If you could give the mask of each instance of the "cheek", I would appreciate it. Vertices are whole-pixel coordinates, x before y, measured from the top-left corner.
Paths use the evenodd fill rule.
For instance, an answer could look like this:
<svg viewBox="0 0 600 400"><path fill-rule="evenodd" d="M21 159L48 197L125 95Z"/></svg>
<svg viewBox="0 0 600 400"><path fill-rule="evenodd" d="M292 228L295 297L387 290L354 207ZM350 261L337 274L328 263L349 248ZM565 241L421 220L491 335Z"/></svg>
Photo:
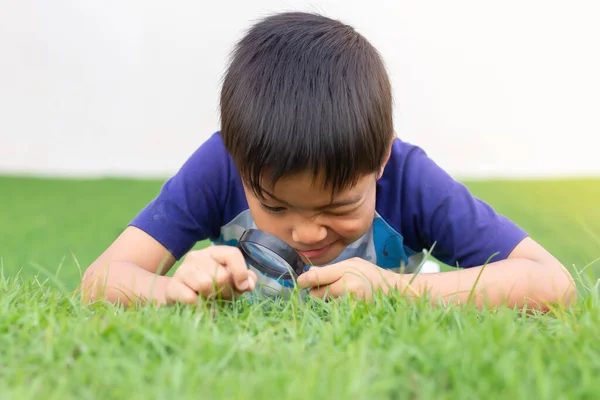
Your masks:
<svg viewBox="0 0 600 400"><path fill-rule="evenodd" d="M358 217L345 219L337 219L333 221L328 226L339 235L346 238L356 238L356 239L366 233L370 227L372 222L372 218L366 218L362 217Z"/></svg>
<svg viewBox="0 0 600 400"><path fill-rule="evenodd" d="M354 215L341 218L332 218L328 223L329 227L339 235L352 240L356 240L367 232L370 228L372 224L374 215L374 209L367 207Z"/></svg>

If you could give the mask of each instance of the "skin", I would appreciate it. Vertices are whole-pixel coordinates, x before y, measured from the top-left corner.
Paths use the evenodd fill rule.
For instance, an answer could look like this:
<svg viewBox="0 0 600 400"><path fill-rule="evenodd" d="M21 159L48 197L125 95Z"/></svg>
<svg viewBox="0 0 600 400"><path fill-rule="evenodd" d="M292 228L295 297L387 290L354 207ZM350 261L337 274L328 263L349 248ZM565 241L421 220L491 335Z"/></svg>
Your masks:
<svg viewBox="0 0 600 400"><path fill-rule="evenodd" d="M400 274L383 269L363 259L352 259L319 268L312 268L299 277L298 286L309 289L312 296L326 299L349 295L369 300L375 291L399 290L408 296L417 297L427 294L434 305L439 302L463 304L467 302L474 285L478 281L471 300L479 307L500 305L548 311L551 304L559 302L566 306L576 301L576 291L572 277L556 258L532 239L528 237L518 244L507 259L482 266L457 271L418 275ZM84 298L91 301L102 297L109 301L125 304L152 301L159 305L176 303L197 304L199 300L219 297L231 299L255 288L256 275L248 269L238 249L226 246L215 246L188 253L172 278L164 276L176 260L161 244L139 229L130 226L86 271L82 283ZM375 210L376 183L384 168L379 172L362 176L355 186L332 195L331 190L320 185L321 179L302 173L280 179L274 186L263 185L264 198L258 198L248 187L244 188L251 212L258 228L277 236L299 252L325 248L313 257L302 256L313 265L327 264L336 258L346 246L361 237L370 228Z"/></svg>
<svg viewBox="0 0 600 400"><path fill-rule="evenodd" d="M275 186L264 188L264 200L255 196L250 189L244 187L247 200L254 220L258 228L276 236L298 251L306 263L314 265L327 264L336 258L348 245L357 240L369 230L375 213L376 192L375 187L377 176L373 174L361 178L355 186L334 197L332 202L331 190L325 190L312 183L312 177L308 174L298 174L279 180ZM305 255L304 251L320 250L318 255Z"/></svg>

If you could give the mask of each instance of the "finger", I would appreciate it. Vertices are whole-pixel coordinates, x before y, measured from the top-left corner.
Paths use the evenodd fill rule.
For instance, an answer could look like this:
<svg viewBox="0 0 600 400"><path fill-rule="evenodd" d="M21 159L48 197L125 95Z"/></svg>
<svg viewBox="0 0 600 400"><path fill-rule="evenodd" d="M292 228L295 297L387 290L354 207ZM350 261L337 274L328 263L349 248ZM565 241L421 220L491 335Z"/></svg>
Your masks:
<svg viewBox="0 0 600 400"><path fill-rule="evenodd" d="M231 280L222 285L220 291L223 295L222 297L225 299L234 299L240 297L244 292L236 289L233 283L233 279L231 273L229 274ZM255 289L257 281L257 276L253 271L249 271L248 282L248 289L245 291L252 291Z"/></svg>
<svg viewBox="0 0 600 400"><path fill-rule="evenodd" d="M233 284L233 276L230 270L226 267L213 260L214 265L207 270L208 275L213 277L213 280L217 286L222 287L227 285L232 286Z"/></svg>
<svg viewBox="0 0 600 400"><path fill-rule="evenodd" d="M215 271L208 271L215 275L217 283L219 287L224 287L226 286L233 289L238 296L241 292L235 288L233 280L233 275L229 269L215 262ZM248 270L248 291L254 290L256 285L257 280L257 276L255 272L249 269Z"/></svg>
<svg viewBox="0 0 600 400"><path fill-rule="evenodd" d="M237 298L242 295L243 291L238 290L233 283L233 275L229 269L215 262L215 269L211 269L208 276L213 275L213 281L219 290L214 291L214 283L213 286L213 293L212 295L220 297L227 300ZM248 283L248 287L247 291L251 291L255 289L257 278L256 274L253 271L249 270Z"/></svg>
<svg viewBox="0 0 600 400"><path fill-rule="evenodd" d="M177 272L177 277L182 283L186 285L191 289L199 293L205 291L209 280L209 275L215 272L212 268L208 267L209 273L208 275L205 270L199 266L188 262L184 267L180 268ZM215 262L213 268L223 268L219 264Z"/></svg>
<svg viewBox="0 0 600 400"><path fill-rule="evenodd" d="M255 289L257 282L258 279L256 274L254 271L250 270L249 271L249 279L248 277L249 285L249 289L247 290L251 291Z"/></svg>
<svg viewBox="0 0 600 400"><path fill-rule="evenodd" d="M199 271L200 273L198 277L199 283L198 292L205 298L212 298L221 295L221 297L229 299L235 296L235 288L233 287L232 276L231 272L225 267L217 263L215 266L207 271Z"/></svg>
<svg viewBox="0 0 600 400"><path fill-rule="evenodd" d="M227 300L239 297L243 292L236 290L233 284L233 276L228 269L214 260L212 260L212 266L196 266L192 264L186 265L186 268L180 270L178 274L178 279L205 299L213 299L217 297ZM253 281L252 285L254 288L254 279L255 273L249 279Z"/></svg>
<svg viewBox="0 0 600 400"><path fill-rule="evenodd" d="M209 255L220 264L227 267L233 276L233 282L236 289L243 292L249 289L250 285L248 280L249 274L249 269L243 256L240 250L235 247L229 246L215 246Z"/></svg>
<svg viewBox="0 0 600 400"><path fill-rule="evenodd" d="M317 286L311 288L309 292L310 296L318 298L325 300L342 296L345 292L342 279L330 284Z"/></svg>
<svg viewBox="0 0 600 400"><path fill-rule="evenodd" d="M318 298L322 300L326 300L330 298L331 296L331 289L329 285L323 285L325 286L313 287L313 288L309 290L309 294L311 297Z"/></svg>
<svg viewBox="0 0 600 400"><path fill-rule="evenodd" d="M368 297L368 290L365 294L365 288L360 284L355 281L351 280L340 279L334 283L326 286L314 287L308 292L310 296L325 300L333 298L342 297L351 294L357 298L360 299Z"/></svg>
<svg viewBox="0 0 600 400"><path fill-rule="evenodd" d="M214 266L207 271L207 274L211 277L212 285L206 285L203 289L207 298L219 297L228 300L233 298L240 294L235 288L233 284L233 276L227 267L225 267L215 261Z"/></svg>
<svg viewBox="0 0 600 400"><path fill-rule="evenodd" d="M300 275L297 280L298 286L301 288L309 288L332 284L340 279L347 268L346 263L342 262L340 263L322 267L312 267L306 272Z"/></svg>
<svg viewBox="0 0 600 400"><path fill-rule="evenodd" d="M167 303L170 304L176 303L191 304L197 304L199 297L197 293L185 284L178 280L173 280L169 287L167 295Z"/></svg>

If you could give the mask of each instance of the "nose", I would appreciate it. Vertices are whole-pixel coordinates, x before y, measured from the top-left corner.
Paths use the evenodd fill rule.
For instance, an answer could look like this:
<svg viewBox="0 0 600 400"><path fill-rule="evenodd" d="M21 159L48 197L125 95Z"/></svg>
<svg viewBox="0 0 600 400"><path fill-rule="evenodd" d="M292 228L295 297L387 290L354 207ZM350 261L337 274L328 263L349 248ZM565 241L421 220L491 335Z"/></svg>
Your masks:
<svg viewBox="0 0 600 400"><path fill-rule="evenodd" d="M296 243L300 243L304 245L309 245L318 243L322 241L326 238L327 234L327 228L313 221L307 220L297 222L292 230L292 238Z"/></svg>

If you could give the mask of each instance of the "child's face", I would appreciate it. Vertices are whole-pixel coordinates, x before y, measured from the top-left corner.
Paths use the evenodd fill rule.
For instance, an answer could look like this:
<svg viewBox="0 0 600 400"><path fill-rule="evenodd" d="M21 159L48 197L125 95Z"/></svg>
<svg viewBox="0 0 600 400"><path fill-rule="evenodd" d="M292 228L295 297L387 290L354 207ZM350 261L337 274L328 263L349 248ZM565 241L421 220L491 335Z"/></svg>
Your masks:
<svg viewBox="0 0 600 400"><path fill-rule="evenodd" d="M374 173L362 177L354 187L336 194L332 199L332 191L322 189L322 185L312 183L311 174L300 174L280 179L274 187L263 187L265 200L258 199L246 186L245 191L250 210L258 229L273 234L298 251L306 262L315 265L320 265L328 263L335 259L348 245L357 240L371 228L375 210L376 181L379 175Z"/></svg>

